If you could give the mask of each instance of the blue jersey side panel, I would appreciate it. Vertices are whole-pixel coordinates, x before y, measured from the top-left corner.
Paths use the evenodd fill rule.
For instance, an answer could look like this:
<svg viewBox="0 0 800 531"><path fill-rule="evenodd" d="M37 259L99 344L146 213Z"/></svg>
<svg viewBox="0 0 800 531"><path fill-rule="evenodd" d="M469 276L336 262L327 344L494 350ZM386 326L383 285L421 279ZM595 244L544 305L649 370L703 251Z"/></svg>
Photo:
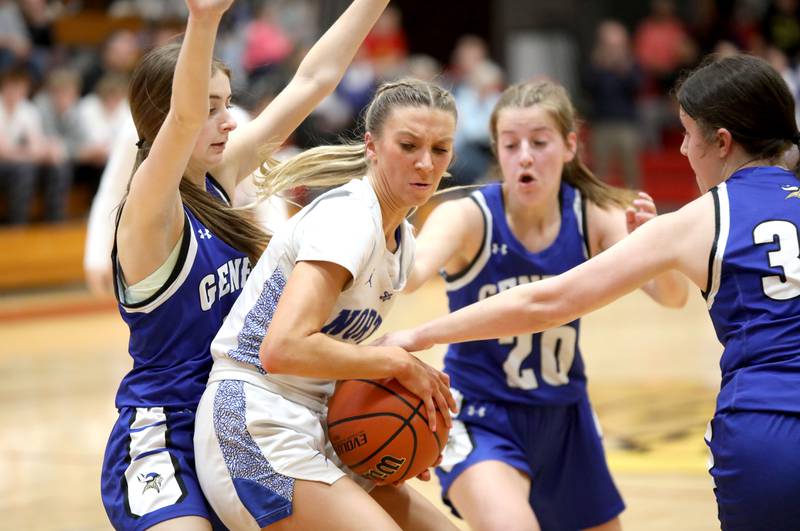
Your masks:
<svg viewBox="0 0 800 531"><path fill-rule="evenodd" d="M209 349L210 344L239 294L250 271L250 264L246 255L225 243L206 227L184 206L185 219L180 256L169 279L160 290L146 301L129 305L119 304L120 313L130 329L129 352L133 358L133 368L124 378L119 388L116 400L116 407L132 406L139 407L156 405L175 408L195 408L205 388L212 362ZM228 202L223 189L209 177L206 188L209 193L224 203ZM123 287L117 282L118 293Z"/></svg>
<svg viewBox="0 0 800 531"><path fill-rule="evenodd" d="M712 191L717 213L717 236L711 258L707 301L718 338L725 348L721 359L722 387L718 400L718 410L752 410L800 412L800 245L798 241L800 226L800 198L797 193L800 183L792 173L776 167L760 167L742 169Z"/></svg>
<svg viewBox="0 0 800 531"><path fill-rule="evenodd" d="M586 379L578 342L580 322L576 320L566 325L540 333L502 339L452 344L445 355L445 370L451 377L452 385L466 396L476 400L497 400L523 404L566 404L575 402L585 394ZM483 212L486 228L483 246L476 260L461 274L446 279L451 312L516 285L559 274L585 261L588 253L584 236L582 199L578 191L563 181L560 190L561 224L558 236L548 248L536 253L530 252L517 240L506 221L501 184L492 184L471 195Z"/></svg>

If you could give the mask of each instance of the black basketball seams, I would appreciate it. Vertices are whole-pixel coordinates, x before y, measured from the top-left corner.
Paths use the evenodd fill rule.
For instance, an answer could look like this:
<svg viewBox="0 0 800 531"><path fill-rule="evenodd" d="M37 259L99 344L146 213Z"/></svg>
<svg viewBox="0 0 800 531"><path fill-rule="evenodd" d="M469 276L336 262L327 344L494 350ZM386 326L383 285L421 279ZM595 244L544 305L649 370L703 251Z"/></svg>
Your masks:
<svg viewBox="0 0 800 531"><path fill-rule="evenodd" d="M381 413L383 414L372 415L373 417L382 416L388 416L397 417L403 420L403 422L397 430L383 442L383 444L362 460L350 466L352 468L360 466L374 457L393 441L403 430L404 428L408 427L412 433L412 437L414 441L412 454L409 459L409 467L415 458L417 443L417 438L415 429L411 426L407 420L400 416L393 413ZM405 470L409 470L407 466ZM337 424L341 424L339 421Z"/></svg>
<svg viewBox="0 0 800 531"><path fill-rule="evenodd" d="M376 413L371 413L359 415L343 418L332 423L327 424L328 428L334 427L349 421L358 420L377 417L384 416L389 416L398 418L402 421L406 420L404 417L396 413L390 412L378 412Z"/></svg>
<svg viewBox="0 0 800 531"><path fill-rule="evenodd" d="M420 408L424 403L421 398L419 403L416 407L402 396L395 391L374 380L360 379L354 380L357 381L369 384L379 388L394 396L403 403L413 410L412 414L409 420L416 414L420 416L425 422L427 425L428 419L424 412L420 411Z"/></svg>

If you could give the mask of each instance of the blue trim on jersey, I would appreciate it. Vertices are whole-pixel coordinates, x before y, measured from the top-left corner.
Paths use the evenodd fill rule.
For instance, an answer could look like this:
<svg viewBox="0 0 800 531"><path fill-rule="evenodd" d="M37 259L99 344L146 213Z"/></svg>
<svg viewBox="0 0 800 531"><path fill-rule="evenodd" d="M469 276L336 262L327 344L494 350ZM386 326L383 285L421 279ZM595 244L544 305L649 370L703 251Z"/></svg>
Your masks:
<svg viewBox="0 0 800 531"><path fill-rule="evenodd" d="M214 397L213 408L213 421L221 452L233 485L241 502L260 526L264 527L281 519L291 515L295 480L276 472L264 456L248 430L246 420L246 397L244 389L244 382L236 380L226 380L221 382Z"/></svg>
<svg viewBox="0 0 800 531"><path fill-rule="evenodd" d="M277 266L272 274L264 284L258 299L244 318L242 327L238 335L236 347L230 350L227 354L230 358L253 366L262 374L266 374L260 360L260 348L273 317L287 281Z"/></svg>
<svg viewBox="0 0 800 531"><path fill-rule="evenodd" d="M567 325L536 334L450 345L445 356L445 371L450 375L453 386L471 399L501 401L525 404L572 404L586 394L586 377L578 343L580 320L575 320ZM473 197L484 215L484 227L490 228L491 234L485 236L481 251L470 267L458 275L449 277L448 290L450 312L517 285L562 273L586 261L587 248L583 225L583 203L579 191L563 181L559 194L561 217L559 233L550 246L538 252L531 252L515 237L506 220L502 186L498 184L489 185L474 193Z"/></svg>
<svg viewBox="0 0 800 531"><path fill-rule="evenodd" d="M715 242L717 250L709 300L709 312L718 337L725 348L721 360L722 383L716 411L774 411L800 413L800 291L800 258L798 254L800 229L800 200L794 192L800 183L793 173L778 167L756 167L739 170L714 192L720 199L715 203L721 230Z"/></svg>

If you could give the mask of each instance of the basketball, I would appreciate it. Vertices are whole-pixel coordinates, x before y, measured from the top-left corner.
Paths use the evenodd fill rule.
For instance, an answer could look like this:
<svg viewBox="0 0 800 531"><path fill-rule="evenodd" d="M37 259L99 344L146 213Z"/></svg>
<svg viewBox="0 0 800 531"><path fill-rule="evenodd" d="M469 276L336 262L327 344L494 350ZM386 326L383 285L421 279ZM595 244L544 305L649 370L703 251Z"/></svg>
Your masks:
<svg viewBox="0 0 800 531"><path fill-rule="evenodd" d="M431 432L423 401L394 379L386 380L346 380L340 382L328 405L328 435L337 454L350 469L380 485L406 480L414 477L433 465L442 451L447 440L449 430L441 413L437 409L436 432Z"/></svg>

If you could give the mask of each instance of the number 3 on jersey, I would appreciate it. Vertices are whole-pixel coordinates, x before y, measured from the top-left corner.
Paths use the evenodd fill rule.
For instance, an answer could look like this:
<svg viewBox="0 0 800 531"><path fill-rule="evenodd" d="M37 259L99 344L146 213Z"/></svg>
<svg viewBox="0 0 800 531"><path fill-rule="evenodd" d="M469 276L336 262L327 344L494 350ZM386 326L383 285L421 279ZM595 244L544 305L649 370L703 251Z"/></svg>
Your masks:
<svg viewBox="0 0 800 531"><path fill-rule="evenodd" d="M500 338L499 343L505 345L513 345L503 366L509 387L527 390L537 389L539 385L535 372L532 368L522 369L522 363L533 353L533 339L538 336L540 340L541 366L541 377L547 384L555 386L565 385L569 382L568 373L574 360L577 337L577 332L573 327L567 326L557 327L535 335L525 335Z"/></svg>
<svg viewBox="0 0 800 531"><path fill-rule="evenodd" d="M755 244L765 244L774 243L777 237L779 247L775 250L768 252L769 266L775 268L780 268L784 271L782 275L766 276L762 278L762 287L766 296L774 300L787 300L800 296L800 243L798 239L798 232L796 226L791 222L779 220L771 220L760 224L753 230L753 239Z"/></svg>

